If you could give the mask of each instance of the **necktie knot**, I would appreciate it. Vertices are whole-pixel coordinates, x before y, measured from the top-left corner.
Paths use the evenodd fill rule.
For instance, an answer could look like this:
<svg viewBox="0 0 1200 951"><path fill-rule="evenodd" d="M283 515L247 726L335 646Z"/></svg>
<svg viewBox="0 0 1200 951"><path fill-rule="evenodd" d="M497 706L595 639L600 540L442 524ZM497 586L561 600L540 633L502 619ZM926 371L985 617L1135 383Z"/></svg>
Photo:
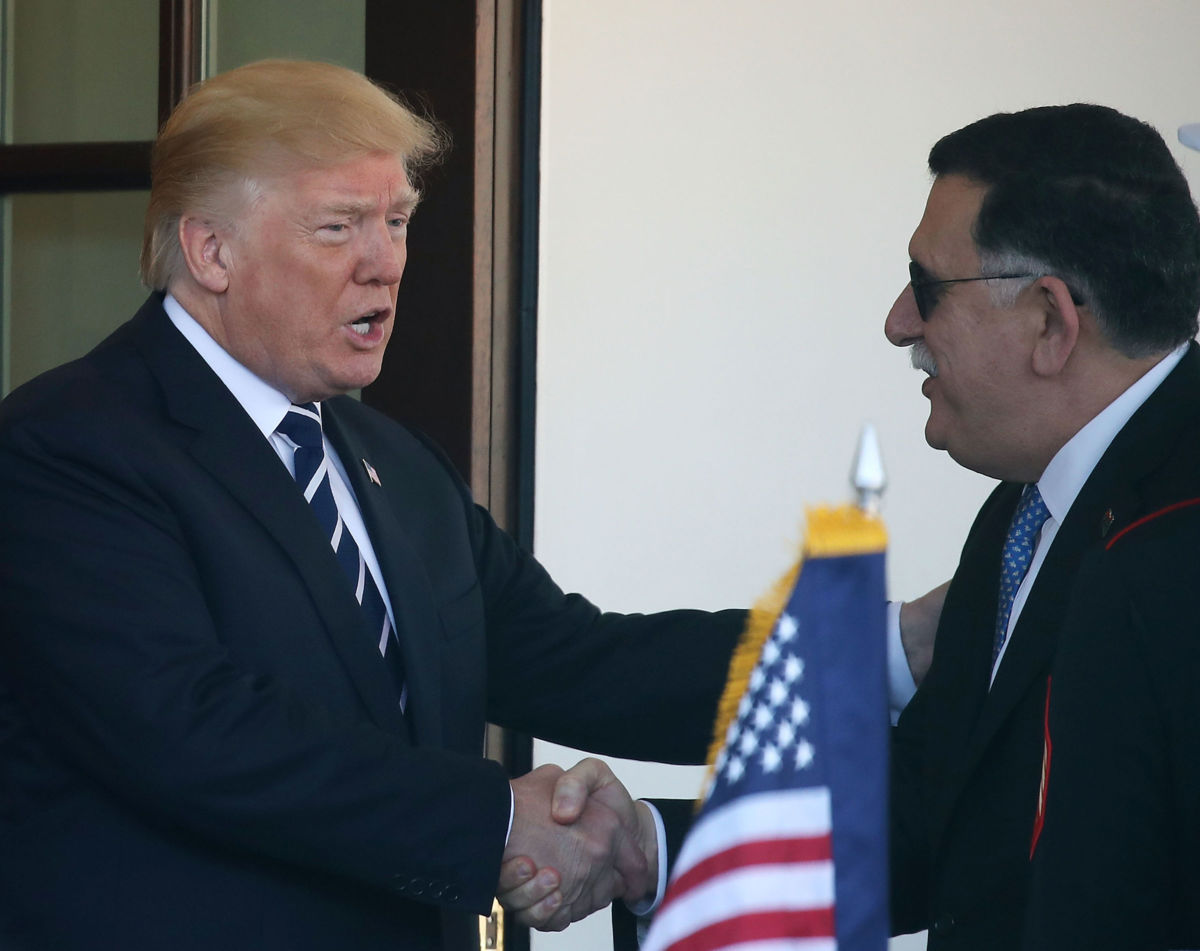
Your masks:
<svg viewBox="0 0 1200 951"><path fill-rule="evenodd" d="M307 449L323 449L322 434L322 424L319 404L311 403L293 404L277 427L277 431L292 441L297 447Z"/></svg>
<svg viewBox="0 0 1200 951"><path fill-rule="evenodd" d="M1029 538L1036 534L1049 516L1049 512L1036 484L1031 484L1026 487L1015 513L1012 527L1009 534L1010 541L1015 536Z"/></svg>

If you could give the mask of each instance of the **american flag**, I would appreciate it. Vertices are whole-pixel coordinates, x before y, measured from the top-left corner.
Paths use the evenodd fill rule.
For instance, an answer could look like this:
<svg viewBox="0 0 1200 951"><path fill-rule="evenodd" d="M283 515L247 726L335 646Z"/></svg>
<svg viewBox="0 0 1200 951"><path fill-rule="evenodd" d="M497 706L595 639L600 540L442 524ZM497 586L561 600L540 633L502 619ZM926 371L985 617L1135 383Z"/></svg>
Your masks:
<svg viewBox="0 0 1200 951"><path fill-rule="evenodd" d="M867 519L854 509L810 512L807 555L789 597L763 645L715 763L707 797L677 859L662 908L654 916L643 951L712 951L737 947L738 951L880 951L887 945L887 716L883 531L878 522L877 545L845 547L834 538L831 557L827 538L813 538L844 520Z"/></svg>

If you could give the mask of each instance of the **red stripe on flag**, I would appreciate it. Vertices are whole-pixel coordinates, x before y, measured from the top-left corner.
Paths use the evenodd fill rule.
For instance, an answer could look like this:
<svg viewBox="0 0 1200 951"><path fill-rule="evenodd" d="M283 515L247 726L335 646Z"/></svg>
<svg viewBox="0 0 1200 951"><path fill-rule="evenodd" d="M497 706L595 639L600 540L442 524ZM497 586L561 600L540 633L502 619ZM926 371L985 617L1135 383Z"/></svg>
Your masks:
<svg viewBox="0 0 1200 951"><path fill-rule="evenodd" d="M834 937L834 913L831 907L817 909L743 914L700 929L669 946L667 951L717 951L730 945L772 939L810 937Z"/></svg>
<svg viewBox="0 0 1200 951"><path fill-rule="evenodd" d="M714 877L727 872L764 864L796 864L832 860L831 836L826 834L818 837L802 837L745 842L708 857L690 868L675 880L668 891L668 895L679 895Z"/></svg>

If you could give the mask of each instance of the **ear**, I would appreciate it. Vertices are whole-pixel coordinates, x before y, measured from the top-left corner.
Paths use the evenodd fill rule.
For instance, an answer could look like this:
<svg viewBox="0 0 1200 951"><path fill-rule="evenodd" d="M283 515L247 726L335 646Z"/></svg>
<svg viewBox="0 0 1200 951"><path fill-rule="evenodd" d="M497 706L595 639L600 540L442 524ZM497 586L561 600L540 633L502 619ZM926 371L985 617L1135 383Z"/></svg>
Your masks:
<svg viewBox="0 0 1200 951"><path fill-rule="evenodd" d="M179 239L186 265L194 280L205 289L216 294L223 293L229 286L228 262L229 251L223 230L209 220L194 216L185 215L181 217L179 224Z"/></svg>
<svg viewBox="0 0 1200 951"><path fill-rule="evenodd" d="M1078 344L1080 329L1080 313L1068 287L1060 278L1048 275L1039 278L1034 282L1033 289L1037 296L1040 320L1032 357L1032 366L1035 373L1042 377L1054 376L1061 372Z"/></svg>

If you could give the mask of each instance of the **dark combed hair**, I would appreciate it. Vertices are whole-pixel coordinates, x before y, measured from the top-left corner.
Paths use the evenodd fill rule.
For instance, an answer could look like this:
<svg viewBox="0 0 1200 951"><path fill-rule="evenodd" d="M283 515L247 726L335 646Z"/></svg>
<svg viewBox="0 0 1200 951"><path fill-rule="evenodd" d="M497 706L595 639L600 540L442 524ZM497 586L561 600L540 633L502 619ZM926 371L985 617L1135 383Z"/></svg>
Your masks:
<svg viewBox="0 0 1200 951"><path fill-rule="evenodd" d="M1127 356L1143 356L1167 350L1195 336L1200 305L1200 220L1185 178L1161 136L1147 124L1105 106L1073 104L991 115L944 137L932 149L928 160L933 175L959 174L988 187L974 231L979 254L1034 259L1067 283L1076 298L1089 306L1110 343Z"/></svg>

